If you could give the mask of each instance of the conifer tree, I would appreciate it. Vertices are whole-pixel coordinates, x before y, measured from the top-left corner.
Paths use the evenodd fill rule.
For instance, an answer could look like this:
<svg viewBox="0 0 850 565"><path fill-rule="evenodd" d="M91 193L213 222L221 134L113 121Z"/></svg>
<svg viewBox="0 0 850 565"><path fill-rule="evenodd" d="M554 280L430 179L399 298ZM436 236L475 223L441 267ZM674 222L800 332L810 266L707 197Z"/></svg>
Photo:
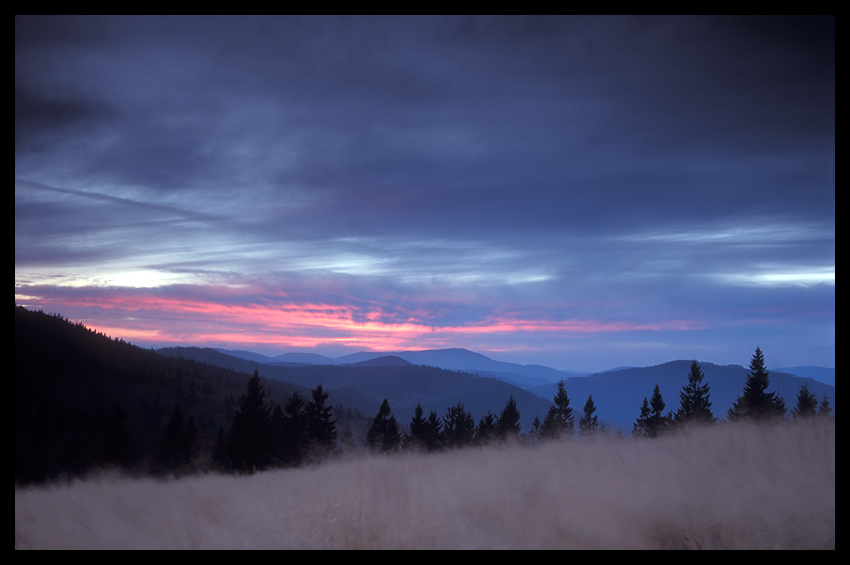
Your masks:
<svg viewBox="0 0 850 565"><path fill-rule="evenodd" d="M497 438L497 421L495 416L488 410L487 414L480 418L476 431L474 442L477 445L487 445L493 443Z"/></svg>
<svg viewBox="0 0 850 565"><path fill-rule="evenodd" d="M662 396L659 385L656 382L652 395L650 399L649 404L651 410L650 415L646 422L647 437L656 437L667 429L670 421L670 416L664 414L665 403Z"/></svg>
<svg viewBox="0 0 850 565"><path fill-rule="evenodd" d="M311 438L307 418L305 401L298 391L294 391L287 399L281 411L280 428L280 440L281 458L284 463L297 465L306 457L309 447Z"/></svg>
<svg viewBox="0 0 850 565"><path fill-rule="evenodd" d="M680 394L680 407L676 414L674 419L677 424L690 424L694 423L705 424L713 424L716 420L711 411L711 404L708 384L702 385L701 383L704 377L699 364L694 360L691 365L688 377L688 384L684 386Z"/></svg>
<svg viewBox="0 0 850 565"><path fill-rule="evenodd" d="M475 433L475 424L474 419L470 412L466 411L463 404L459 402L458 404L449 408L443 418L443 429L442 433L444 446L452 448L468 446L472 444Z"/></svg>
<svg viewBox="0 0 850 565"><path fill-rule="evenodd" d="M595 432L598 428L598 418L593 414L596 410L592 397L590 394L584 407L582 416L579 423L580 433L585 434L589 434Z"/></svg>
<svg viewBox="0 0 850 565"><path fill-rule="evenodd" d="M649 421L651 414L651 409L648 401L646 397L644 397L640 410L640 414L637 420L633 425L633 435L643 437L648 437Z"/></svg>
<svg viewBox="0 0 850 565"><path fill-rule="evenodd" d="M424 410L420 402L415 408L414 413L409 426L410 434L405 436L404 447L406 448L425 449L425 437L427 425L427 421L424 415Z"/></svg>
<svg viewBox="0 0 850 565"><path fill-rule="evenodd" d="M824 396L824 397L820 404L818 408L818 415L821 416L828 417L831 415L832 409L829 401L828 396Z"/></svg>
<svg viewBox="0 0 850 565"><path fill-rule="evenodd" d="M773 392L765 392L769 385L769 374L765 368L764 357L758 346L750 364L750 372L743 393L728 411L729 421L735 421L741 419L756 421L784 418L786 410L784 401Z"/></svg>
<svg viewBox="0 0 850 565"><path fill-rule="evenodd" d="M804 383L798 393L796 405L792 413L795 420L797 420L816 415L818 404L816 396L809 392L807 383Z"/></svg>
<svg viewBox="0 0 850 565"><path fill-rule="evenodd" d="M240 398L239 409L235 415L227 441L227 453L230 465L234 470L251 472L263 469L270 463L273 450L272 442L273 438L270 421L270 413L265 401L265 393L256 369L248 381L246 394Z"/></svg>
<svg viewBox="0 0 850 565"><path fill-rule="evenodd" d="M401 444L401 436L396 418L392 416L390 406L386 397L382 403L377 414L374 419L371 427L367 434L367 447L379 452L390 452L398 450Z"/></svg>
<svg viewBox="0 0 850 565"><path fill-rule="evenodd" d="M337 434L336 423L332 418L332 407L325 404L328 398L328 393L323 391L322 385L319 385L311 391L312 401L307 402L305 406L305 412L308 434L313 447L313 451L318 454L325 454L333 450L336 446Z"/></svg>
<svg viewBox="0 0 850 565"><path fill-rule="evenodd" d="M549 410L540 428L540 435L548 439L556 439L563 436L572 436L574 432L574 420L570 404L570 400L565 389L564 381L560 380L558 384L558 391L553 399L555 404L550 405Z"/></svg>
<svg viewBox="0 0 850 565"><path fill-rule="evenodd" d="M512 394L501 412L497 421L497 432L499 439L503 441L512 440L519 440L521 432L520 414L518 410L516 402Z"/></svg>
<svg viewBox="0 0 850 565"><path fill-rule="evenodd" d="M442 448L442 424L438 415L435 411L431 410L428 418L425 424L424 436L423 437L425 446L428 451L435 451Z"/></svg>

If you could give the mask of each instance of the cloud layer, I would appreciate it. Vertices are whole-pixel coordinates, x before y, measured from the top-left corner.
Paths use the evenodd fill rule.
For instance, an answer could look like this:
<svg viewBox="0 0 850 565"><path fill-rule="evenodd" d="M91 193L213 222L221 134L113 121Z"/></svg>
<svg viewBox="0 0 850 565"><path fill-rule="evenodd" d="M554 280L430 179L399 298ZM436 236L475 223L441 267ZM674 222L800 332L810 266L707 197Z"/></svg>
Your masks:
<svg viewBox="0 0 850 565"><path fill-rule="evenodd" d="M191 337L213 343L263 344L277 351L300 347L373 348L470 347L568 368L603 369L593 361L601 356L631 364L694 356L744 364L754 346L796 352L786 363L834 365L835 133L834 18L326 18L16 17L15 42L15 213L16 303L48 309L128 337L155 330L159 344ZM220 330L235 312L250 312L233 331ZM635 344L660 344L633 360Z"/></svg>

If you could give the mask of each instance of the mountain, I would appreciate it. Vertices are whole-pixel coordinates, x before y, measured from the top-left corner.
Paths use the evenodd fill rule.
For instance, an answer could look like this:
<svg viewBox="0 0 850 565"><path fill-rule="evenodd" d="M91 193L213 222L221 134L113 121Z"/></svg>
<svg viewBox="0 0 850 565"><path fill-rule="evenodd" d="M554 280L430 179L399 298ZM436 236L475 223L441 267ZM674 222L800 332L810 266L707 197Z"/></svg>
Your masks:
<svg viewBox="0 0 850 565"><path fill-rule="evenodd" d="M538 365L522 365L496 361L481 354L464 349L434 350L393 352L391 356L416 364L471 373L481 378L497 380L525 390L550 403L557 390L557 381L564 378L576 421L589 395L593 396L599 419L609 427L630 433L644 397L650 398L654 385L658 383L666 404L666 410L675 412L679 406L679 393L686 384L691 360L674 361L650 367L620 367L589 375L560 371ZM834 370L820 367L795 367L785 371L769 369L771 385L769 390L779 392L790 412L796 404L796 396L803 383L807 383L811 392L820 399L827 395L834 410L835 406L835 387L823 382L831 373L834 384ZM705 362L700 364L710 389L713 414L720 419L725 418L727 411L742 393L749 370L739 365L721 365ZM368 363L389 354L376 352L360 352L335 359L321 358L326 365ZM522 420L526 431L533 416L527 408ZM545 403L536 415L542 419L549 405ZM789 374L792 369L800 374ZM348 387L349 394L355 388Z"/></svg>
<svg viewBox="0 0 850 565"><path fill-rule="evenodd" d="M582 408L588 396L592 394L599 419L629 432L638 416L640 405L644 397L649 399L657 382L666 405L665 410L675 412L679 407L679 394L688 381L691 360L677 360L651 367L633 368L608 371L580 378L573 378L565 381L565 386L575 413ZM738 365L718 365L701 361L700 365L704 376L703 383L709 384L713 415L725 419L727 411L742 393L748 374L748 369ZM830 405L835 409L835 387L807 378L802 378L769 369L770 391L775 391L783 398L789 411L796 405L796 397L804 382L820 401L825 395L829 397ZM550 384L532 388L533 393L552 399L558 388Z"/></svg>
<svg viewBox="0 0 850 565"><path fill-rule="evenodd" d="M544 417L549 405L549 401L519 387L497 379L424 365L415 365L396 356L353 355L344 357L350 363L330 365L260 364L227 355L215 350L193 347L173 347L156 350L163 356L182 357L247 373L257 369L262 377L311 388L321 384L329 394L329 402L334 405L343 404L348 408L371 417L376 414L384 398L390 403L393 414L402 426L407 425L412 417L417 403L421 403L426 413L432 410L442 417L448 408L461 402L477 421L489 411L498 416L511 395L516 400L524 430L528 431L535 416Z"/></svg>
<svg viewBox="0 0 850 565"><path fill-rule="evenodd" d="M357 367L379 367L402 366L408 366L413 364L397 356L392 355L388 355L354 363L344 365L344 366Z"/></svg>
<svg viewBox="0 0 850 565"><path fill-rule="evenodd" d="M817 366L796 366L776 369L777 371L786 373L805 378L809 378L834 387L835 385L835 369Z"/></svg>
<svg viewBox="0 0 850 565"><path fill-rule="evenodd" d="M494 360L484 355L461 348L434 350L379 352L359 352L336 358L332 358L312 353L287 353L270 358L250 352L222 350L217 350L233 356L266 364L285 365L349 365L367 362L380 357L396 357L415 365L425 365L449 370L473 373L483 377L492 377L527 389L531 387L548 383L556 383L562 379L583 376L588 373L562 371L536 364L524 365Z"/></svg>

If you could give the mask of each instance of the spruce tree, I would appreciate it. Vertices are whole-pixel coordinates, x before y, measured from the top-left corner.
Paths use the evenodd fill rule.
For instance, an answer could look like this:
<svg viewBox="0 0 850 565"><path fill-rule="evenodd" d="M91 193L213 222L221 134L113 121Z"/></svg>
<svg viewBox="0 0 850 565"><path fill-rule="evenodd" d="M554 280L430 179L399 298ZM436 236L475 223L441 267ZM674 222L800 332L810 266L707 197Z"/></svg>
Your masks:
<svg viewBox="0 0 850 565"><path fill-rule="evenodd" d="M819 416L828 417L831 415L832 409L829 401L827 396L825 395L818 408L818 412L817 412Z"/></svg>
<svg viewBox="0 0 850 565"><path fill-rule="evenodd" d="M684 386L680 394L680 407L675 416L674 421L678 424L713 424L716 420L712 414L709 390L708 384L702 385L701 383L704 377L699 364L694 360L691 365L688 377L688 384Z"/></svg>
<svg viewBox="0 0 850 565"><path fill-rule="evenodd" d="M477 445L487 445L493 443L497 438L497 421L495 416L488 410L487 414L480 418L476 431L474 442Z"/></svg>
<svg viewBox="0 0 850 565"><path fill-rule="evenodd" d="M565 389L564 381L560 380L558 384L558 391L553 399L555 403L551 406L540 427L540 435L545 438L550 439L555 439L565 436L572 436L574 432L574 420L570 404L570 400Z"/></svg>
<svg viewBox="0 0 850 565"><path fill-rule="evenodd" d="M234 417L230 432L227 439L227 453L231 468L238 471L251 472L263 469L270 463L273 450L272 442L273 438L271 427L269 409L265 402L265 393L256 369L254 373L248 380L246 394L241 397L238 410Z"/></svg>
<svg viewBox="0 0 850 565"><path fill-rule="evenodd" d="M320 455L327 454L335 448L337 438L336 423L332 418L332 407L326 404L329 394L322 389L322 385L319 385L311 391L312 401L307 402L305 406L305 412L307 428L312 447L313 453Z"/></svg>
<svg viewBox="0 0 850 565"><path fill-rule="evenodd" d="M427 421L424 415L424 411L420 402L415 408L414 413L409 426L410 434L405 436L404 448L425 449L425 438L427 426Z"/></svg>
<svg viewBox="0 0 850 565"><path fill-rule="evenodd" d="M769 374L765 368L764 357L758 346L750 364L750 372L745 385L743 393L728 411L728 417L731 422L741 419L756 421L784 418L786 410L784 401L773 392L765 392L769 385Z"/></svg>
<svg viewBox="0 0 850 565"><path fill-rule="evenodd" d="M664 414L665 403L662 396L659 385L656 382L649 404L651 411L646 423L647 435L650 437L656 437L667 429L670 421L670 416Z"/></svg>
<svg viewBox="0 0 850 565"><path fill-rule="evenodd" d="M386 397L382 403L367 434L367 447L379 452L390 452L398 450L401 444L401 437L396 418L392 416L390 406Z"/></svg>
<svg viewBox="0 0 850 565"><path fill-rule="evenodd" d="M503 441L514 440L519 440L521 432L520 414L518 410L516 402L512 394L501 412L497 421L497 432L499 439Z"/></svg>
<svg viewBox="0 0 850 565"><path fill-rule="evenodd" d="M583 410L583 415L580 419L579 426L581 434L589 434L595 432L598 428L598 418L593 414L596 410L592 397L590 394Z"/></svg>
<svg viewBox="0 0 850 565"><path fill-rule="evenodd" d="M643 437L647 437L649 433L649 421L651 414L651 409L648 401L646 397L644 397L640 410L640 414L637 420L633 425L633 435Z"/></svg>
<svg viewBox="0 0 850 565"><path fill-rule="evenodd" d="M431 410L425 425L424 435L423 437L425 446L428 451L437 451L443 447L442 438L442 424L438 415L435 411Z"/></svg>
<svg viewBox="0 0 850 565"><path fill-rule="evenodd" d="M305 401L298 391L294 391L287 399L281 412L280 429L280 442L281 458L283 463L295 465L301 463L308 454L311 438L307 418Z"/></svg>
<svg viewBox="0 0 850 565"><path fill-rule="evenodd" d="M809 392L807 383L804 383L798 393L796 405L792 413L795 420L797 420L816 415L818 404L816 396Z"/></svg>
<svg viewBox="0 0 850 565"><path fill-rule="evenodd" d="M459 402L458 404L449 408L443 418L443 429L442 433L444 446L452 448L468 446L472 444L475 433L475 424L473 416L465 409L463 404Z"/></svg>

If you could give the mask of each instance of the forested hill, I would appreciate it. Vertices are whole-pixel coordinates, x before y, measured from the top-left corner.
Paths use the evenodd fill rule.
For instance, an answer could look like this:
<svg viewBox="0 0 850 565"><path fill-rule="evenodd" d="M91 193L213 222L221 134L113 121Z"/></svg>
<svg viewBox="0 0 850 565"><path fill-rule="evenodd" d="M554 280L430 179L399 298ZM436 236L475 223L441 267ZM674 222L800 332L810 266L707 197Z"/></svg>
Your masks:
<svg viewBox="0 0 850 565"><path fill-rule="evenodd" d="M116 465L144 472L156 467L163 427L177 407L186 420L192 418L198 431L197 446L209 451L218 432L229 424L249 377L247 373L179 358L170 358L109 337L55 315L29 311L16 305L15 313L15 482L29 482L82 473L97 465ZM306 396L309 390L288 383L268 381L266 385L267 399L279 403L296 389Z"/></svg>
<svg viewBox="0 0 850 565"><path fill-rule="evenodd" d="M498 416L510 397L514 397L520 413L523 430L529 432L534 416L544 417L551 402L519 387L493 378L483 378L468 373L418 365L282 365L265 365L227 355L212 349L191 347L174 347L157 350L162 355L182 357L243 371L259 368L261 375L311 388L321 384L331 395L334 404L342 404L372 417L376 414L384 398L388 399L392 411L402 425L409 423L417 404L421 402L426 414L432 410L442 417L448 408L461 402L477 421L489 411Z"/></svg>

